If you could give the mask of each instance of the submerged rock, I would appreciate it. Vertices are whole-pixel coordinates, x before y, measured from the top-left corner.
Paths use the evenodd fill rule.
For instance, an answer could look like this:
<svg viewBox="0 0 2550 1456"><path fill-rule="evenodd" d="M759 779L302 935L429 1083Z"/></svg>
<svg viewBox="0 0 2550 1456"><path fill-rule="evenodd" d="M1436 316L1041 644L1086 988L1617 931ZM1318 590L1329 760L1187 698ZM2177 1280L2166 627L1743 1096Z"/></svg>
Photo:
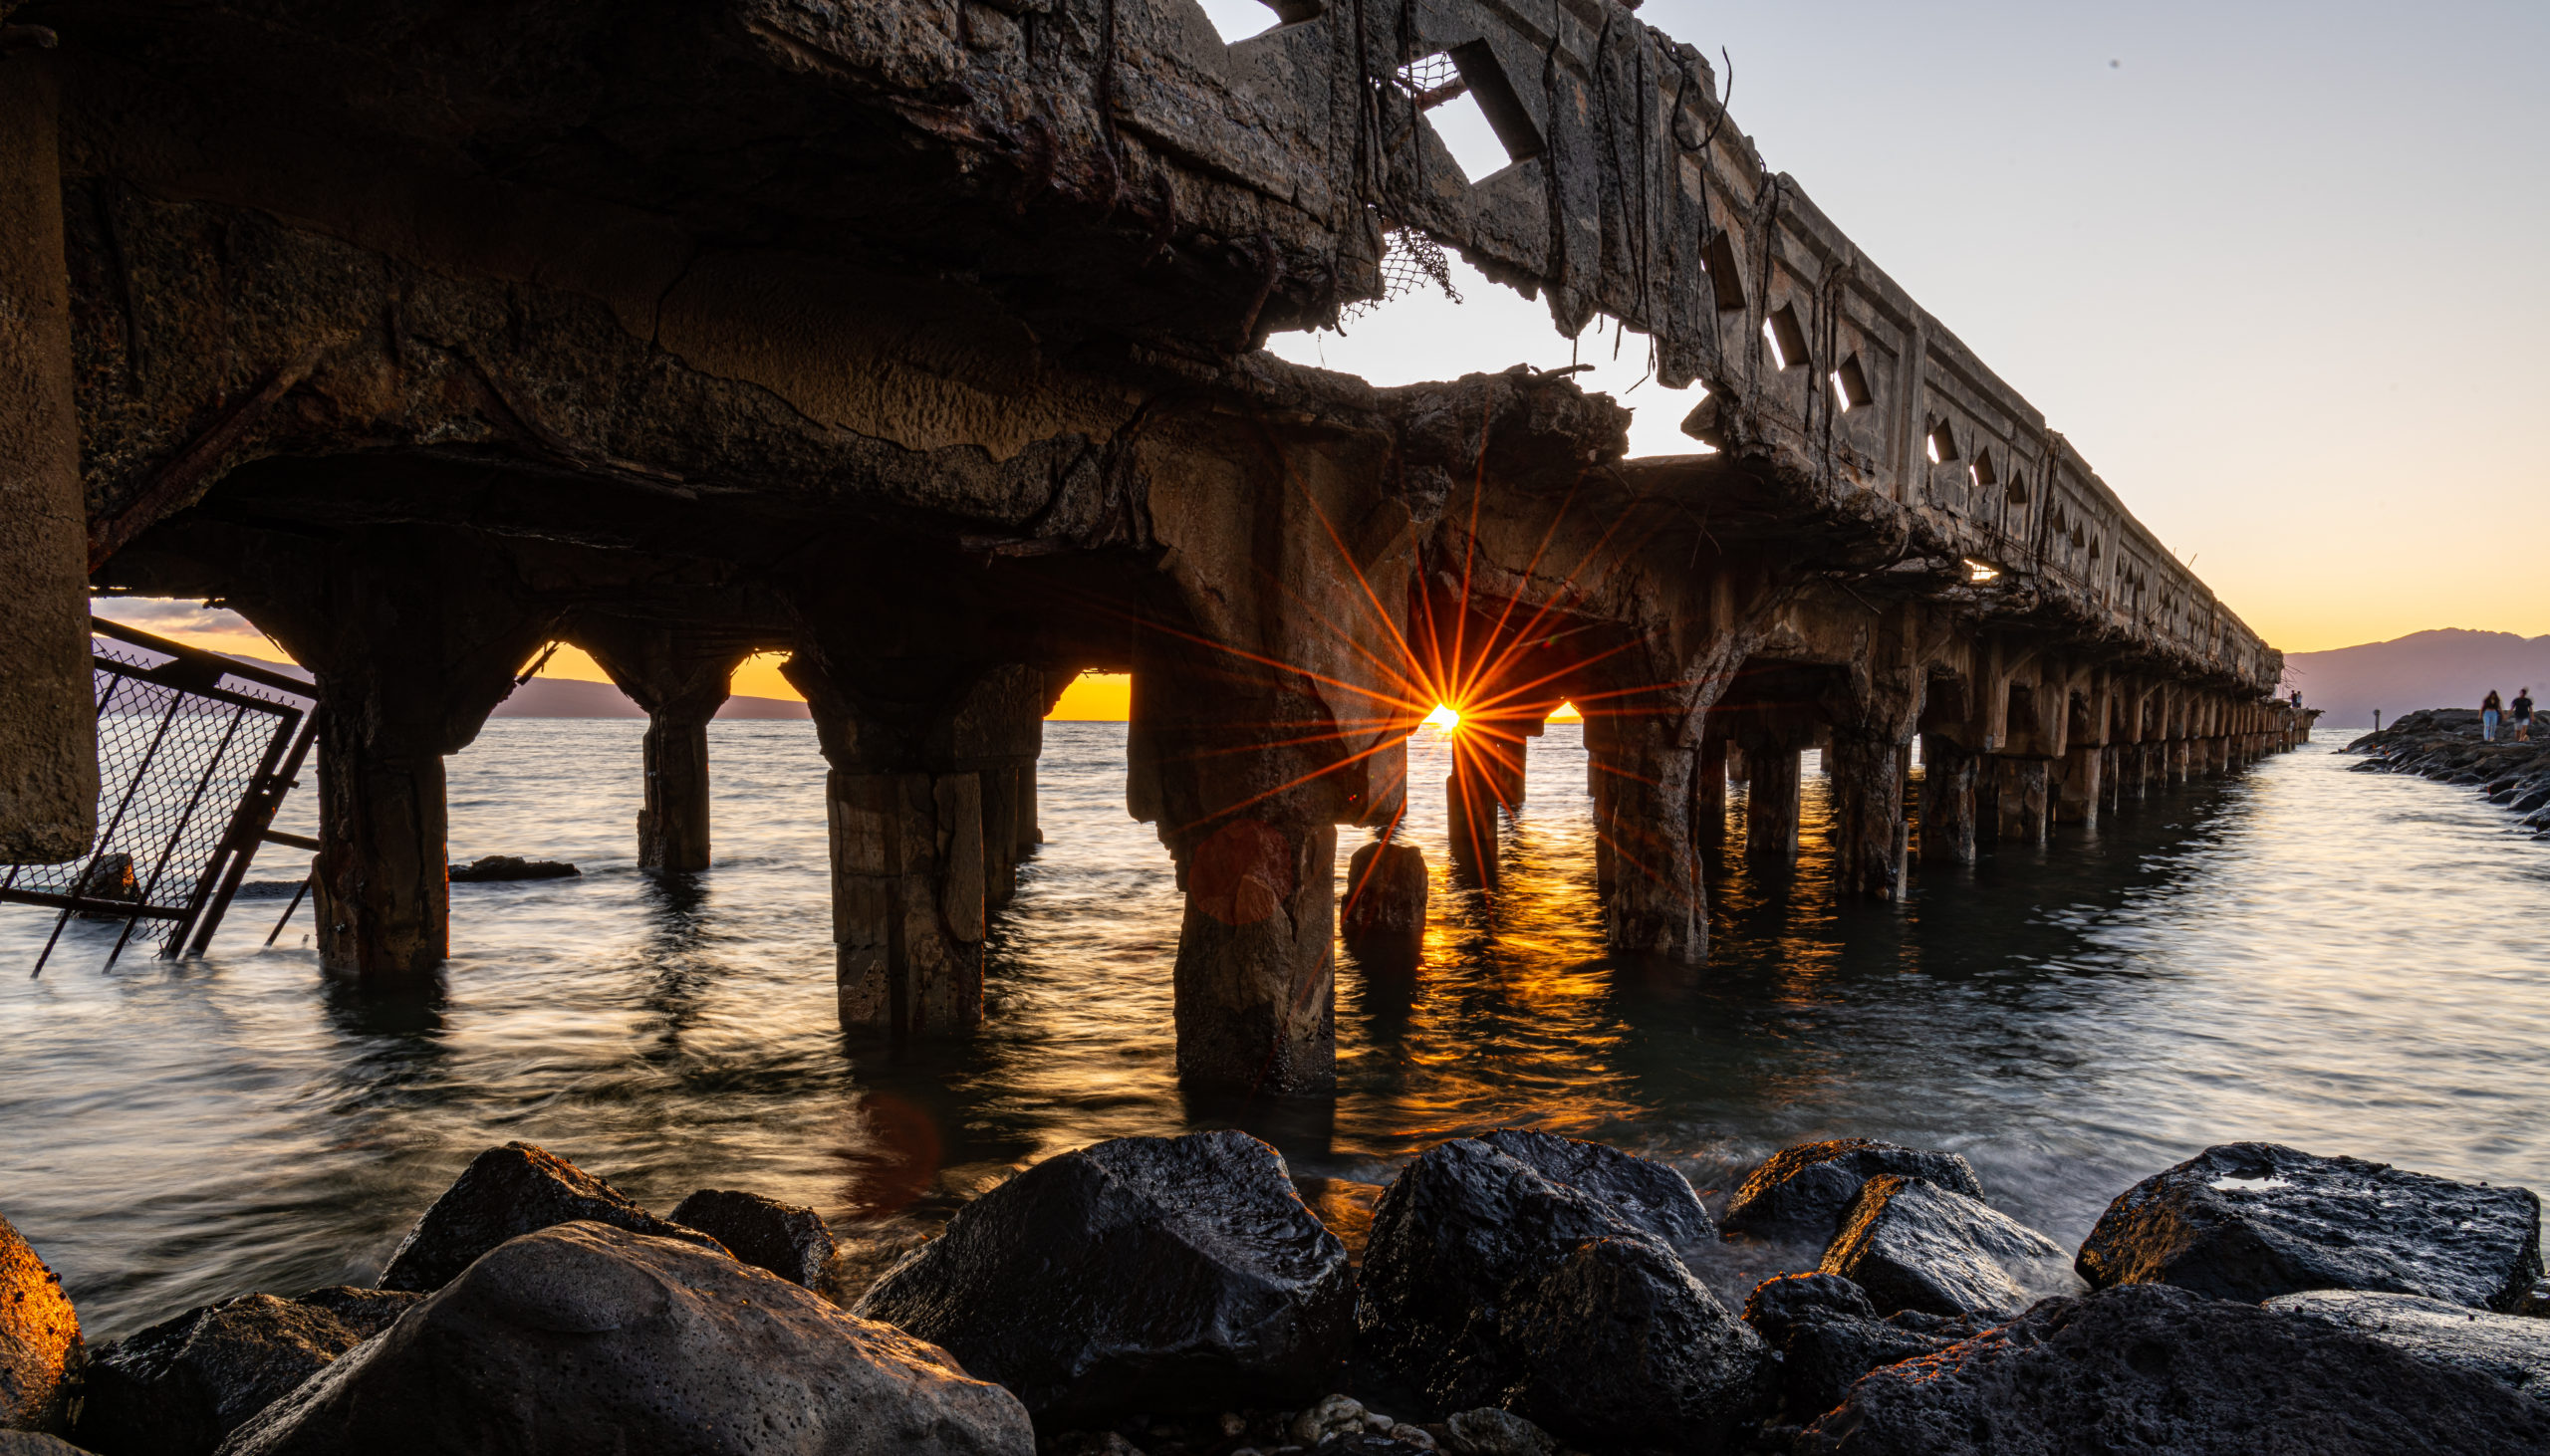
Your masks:
<svg viewBox="0 0 2550 1456"><path fill-rule="evenodd" d="M1361 960L1392 965L1412 965L1420 953L1427 914L1429 885L1423 852L1414 845L1375 841L1357 849L1350 862L1347 897L1341 905L1341 926L1345 946Z"/></svg>
<svg viewBox="0 0 2550 1456"><path fill-rule="evenodd" d="M2550 1450L2550 1410L2483 1375L2429 1364L2337 1326L2167 1287L2137 1286L2044 1302L2012 1322L1918 1360L1884 1367L1863 1378L1798 1440L1795 1450L1808 1456L2059 1456L2088 1451L2168 1452L2174 1456L2254 1456L2261 1451L2316 1456L2400 1456L2404 1453L2504 1456Z"/></svg>
<svg viewBox="0 0 2550 1456"><path fill-rule="evenodd" d="M453 883L480 882L503 882L580 876L580 869L571 862L528 859L519 856L491 854L465 864L447 865L447 879Z"/></svg>
<svg viewBox="0 0 2550 1456"><path fill-rule="evenodd" d="M695 1456L1031 1456L1035 1442L1026 1412L1006 1390L968 1377L944 1351L888 1327L853 1318L800 1287L705 1248L583 1220L516 1238L479 1260L378 1338L361 1345L232 1434L221 1456L416 1456L452 1452L680 1452Z"/></svg>
<svg viewBox="0 0 2550 1456"><path fill-rule="evenodd" d="M1747 1175L1719 1221L1724 1232L1813 1241L1829 1241L1865 1182L1884 1173L1918 1179L1980 1201L1984 1193L1968 1162L1955 1153L1915 1149L1862 1137L1799 1144L1781 1150Z"/></svg>
<svg viewBox="0 0 2550 1456"><path fill-rule="evenodd" d="M1767 1349L1680 1265L1663 1230L1707 1229L1676 1208L1663 1179L1682 1180L1668 1170L1540 1134L1498 1135L1442 1143L1420 1155L1388 1188L1376 1210L1358 1311L1359 1352L1384 1378L1404 1383L1440 1409L1494 1405L1520 1411L1565 1438L1604 1441L1653 1438L1659 1422L1675 1422L1670 1442L1704 1442L1750 1415L1759 1403ZM1557 1181L1543 1165L1576 1171L1583 1184ZM1619 1203L1589 1189L1627 1190Z"/></svg>
<svg viewBox="0 0 2550 1456"><path fill-rule="evenodd" d="M1132 1411L1202 1410L1306 1401L1318 1394L1351 1330L1354 1293L1346 1250L1303 1206L1275 1149L1239 1131L1219 1131L1168 1138L1120 1138L1051 1159L1016 1176L958 1211L944 1232L879 1280L854 1308L862 1317L887 1321L949 1348L972 1371L1015 1391L1039 1419L1059 1423Z"/></svg>
<svg viewBox="0 0 2550 1456"><path fill-rule="evenodd" d="M2550 1401L2550 1321L2479 1311L2463 1306L2417 1296L2357 1291L2313 1291L2278 1297L2265 1303L2269 1311L2333 1321L2424 1360L2482 1373L2539 1400Z"/></svg>
<svg viewBox="0 0 2550 1456"><path fill-rule="evenodd" d="M57 1277L6 1219L0 1217L0 1429L59 1430L66 1418L69 1381L78 1372L83 1348L77 1315Z"/></svg>
<svg viewBox="0 0 2550 1456"><path fill-rule="evenodd" d="M2063 1251L2052 1240L1968 1196L1912 1178L1881 1174L1864 1185L1823 1257L1821 1272L1847 1277L1864 1289L1880 1312L1913 1310L1942 1317L1969 1314L2000 1317L2016 1314L2043 1293L2079 1287L2062 1271Z"/></svg>
<svg viewBox="0 0 2550 1456"><path fill-rule="evenodd" d="M2465 1184L2347 1157L2319 1157L2274 1143L2222 1144L2133 1186L2111 1204L2079 1251L2078 1270L2094 1287L2160 1282L2248 1303L2313 1289L2351 1289L2420 1295L2477 1308L2512 1310L2542 1274L2538 1199L2528 1189Z"/></svg>
<svg viewBox="0 0 2550 1456"><path fill-rule="evenodd" d="M398 1309L421 1300L421 1296L382 1294L373 1302L345 1301L334 1291L320 1291L356 1314L353 1324L322 1304L288 1301L262 1293L202 1307L98 1348L90 1362L76 1435L81 1444L107 1456L209 1456L228 1434L397 1317Z"/></svg>
<svg viewBox="0 0 2550 1456"><path fill-rule="evenodd" d="M419 1218L394 1253L380 1282L382 1289L427 1293L440 1288L480 1257L509 1240L551 1226L581 1220L601 1222L637 1233L687 1241L724 1252L712 1237L654 1216L602 1181L535 1145L517 1141L483 1151Z"/></svg>
<svg viewBox="0 0 2550 1456"><path fill-rule="evenodd" d="M837 1243L821 1216L811 1208L791 1206L748 1192L702 1189L687 1196L671 1213L672 1222L710 1235L738 1259L806 1287L816 1288L837 1251Z"/></svg>

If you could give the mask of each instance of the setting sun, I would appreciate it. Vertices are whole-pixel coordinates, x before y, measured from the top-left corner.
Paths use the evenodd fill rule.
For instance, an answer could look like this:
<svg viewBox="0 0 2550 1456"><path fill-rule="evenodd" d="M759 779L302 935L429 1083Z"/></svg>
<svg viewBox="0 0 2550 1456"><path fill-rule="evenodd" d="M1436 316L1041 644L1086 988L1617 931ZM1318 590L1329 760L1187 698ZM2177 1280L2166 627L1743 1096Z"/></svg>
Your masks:
<svg viewBox="0 0 2550 1456"><path fill-rule="evenodd" d="M1425 725L1447 730L1457 727L1460 721L1460 714L1449 705L1438 702L1430 713L1422 720Z"/></svg>

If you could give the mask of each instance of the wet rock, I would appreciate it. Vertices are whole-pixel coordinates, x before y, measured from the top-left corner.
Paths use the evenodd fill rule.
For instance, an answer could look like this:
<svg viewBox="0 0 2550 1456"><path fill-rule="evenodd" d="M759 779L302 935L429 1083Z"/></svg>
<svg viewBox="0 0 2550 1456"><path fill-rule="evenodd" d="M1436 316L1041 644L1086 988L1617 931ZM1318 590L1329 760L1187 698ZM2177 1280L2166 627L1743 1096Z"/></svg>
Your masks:
<svg viewBox="0 0 2550 1456"><path fill-rule="evenodd" d="M1498 1315L1500 1343L1516 1363L1508 1406L1575 1441L1629 1447L1682 1447L1728 1433L1765 1403L1769 1364L1764 1344L1751 1329L1731 1317L1669 1251L1647 1239L1611 1237L1581 1245L1540 1278L1517 1286Z"/></svg>
<svg viewBox="0 0 2550 1456"><path fill-rule="evenodd" d="M1423 853L1415 845L1375 841L1359 849L1352 857L1347 882L1349 890L1340 910L1344 943L1359 960L1389 966L1412 966L1419 956L1426 922L1429 886Z"/></svg>
<svg viewBox="0 0 2550 1456"><path fill-rule="evenodd" d="M81 1444L107 1456L208 1456L229 1433L367 1337L328 1308L259 1294L201 1307L96 1349L90 1362L75 1436ZM382 1310L358 1311L378 1318Z"/></svg>
<svg viewBox="0 0 2550 1456"><path fill-rule="evenodd" d="M1526 1129L1504 1128L1482 1134L1476 1139L1532 1167L1548 1179L1600 1199L1625 1218L1676 1250L1699 1245L1714 1236L1715 1226L1686 1179L1672 1168L1599 1143Z"/></svg>
<svg viewBox="0 0 2550 1456"><path fill-rule="evenodd" d="M1440 1409L1496 1405L1518 1410L1565 1437L1609 1440L1617 1427L1669 1419L1683 1423L1675 1440L1694 1440L1744 1417L1758 1401L1767 1349L1684 1270L1656 1226L1674 1227L1574 1184L1557 1181L1517 1151L1583 1176L1584 1184L1631 1189L1649 1205L1672 1208L1662 1180L1537 1134L1459 1140L1429 1148L1392 1183L1376 1210L1358 1314L1358 1352L1383 1378L1406 1384ZM1671 1332L1646 1348L1632 1347L1647 1329Z"/></svg>
<svg viewBox="0 0 2550 1456"><path fill-rule="evenodd" d="M1911 1178L1881 1174L1864 1185L1823 1258L1821 1272L1848 1277L1863 1288L1880 1311L1914 1310L1939 1316L2016 1314L2041 1294L2078 1287L2062 1269L2063 1252L2055 1242L1971 1197Z"/></svg>
<svg viewBox="0 0 2550 1456"><path fill-rule="evenodd" d="M1557 1445L1547 1432L1530 1422L1499 1408L1488 1407L1454 1413L1446 1421L1452 1449L1461 1456L1551 1456Z"/></svg>
<svg viewBox="0 0 2550 1456"><path fill-rule="evenodd" d="M420 1294L353 1286L334 1286L314 1290L297 1297L292 1303L324 1310L334 1316L361 1339L379 1334L424 1297Z"/></svg>
<svg viewBox="0 0 2550 1456"><path fill-rule="evenodd" d="M1770 1277L1762 1282L1748 1295L1741 1318L1774 1348L1782 1344L1795 1325L1805 1318L1831 1314L1876 1319L1878 1313L1865 1291L1849 1278L1827 1273L1817 1272Z"/></svg>
<svg viewBox="0 0 2550 1456"><path fill-rule="evenodd" d="M0 1429L59 1430L67 1414L68 1380L77 1374L83 1350L77 1316L57 1277L5 1218L0 1218Z"/></svg>
<svg viewBox="0 0 2550 1456"><path fill-rule="evenodd" d="M2278 1297L2265 1303L2270 1311L2333 1321L2422 1359L2482 1373L2539 1400L2550 1401L2550 1322L2490 1312L2417 1296L2357 1291L2314 1291Z"/></svg>
<svg viewBox="0 0 2550 1456"><path fill-rule="evenodd" d="M887 1327L851 1317L801 1287L702 1247L582 1220L516 1238L477 1261L377 1339L366 1342L239 1429L221 1448L222 1456L411 1456L460 1451L675 1451L711 1456L796 1452L843 1456L1030 1456L1035 1444L1026 1412L1006 1390L968 1377L944 1351Z"/></svg>
<svg viewBox="0 0 2550 1456"><path fill-rule="evenodd" d="M1923 1179L1935 1186L1979 1200L1984 1193L1969 1164L1958 1154L1910 1148L1862 1137L1801 1144L1782 1149L1747 1175L1719 1221L1722 1231L1768 1237L1828 1242L1863 1185L1871 1178L1885 1173Z"/></svg>
<svg viewBox="0 0 2550 1456"><path fill-rule="evenodd" d="M2249 1142L2220 1145L2135 1185L2111 1204L2079 1251L2078 1271L2095 1287L2161 1282L2249 1303L2312 1289L2352 1289L2419 1295L2479 1308L2512 1310L2542 1273L2538 1199L2528 1189L2465 1184L2348 1157L2319 1157L2282 1145Z"/></svg>
<svg viewBox="0 0 2550 1456"><path fill-rule="evenodd" d="M580 876L581 871L572 863L563 861L537 860L508 855L488 855L466 864L447 865L448 881L454 883L481 882L503 882Z"/></svg>
<svg viewBox="0 0 2550 1456"><path fill-rule="evenodd" d="M1794 1447L1803 1456L2061 1456L2087 1451L2168 1452L2173 1456L2253 1456L2260 1452L2312 1453L2316 1456L2395 1456L2412 1452L2482 1456L2550 1450L2550 1410L2483 1375L2425 1363L2380 1342L2328 1324L2162 1286L2136 1286L2044 1302L2010 1323L1919 1360L1883 1367L1858 1381L1843 1404L1815 1421Z"/></svg>
<svg viewBox="0 0 2550 1456"><path fill-rule="evenodd" d="M973 1372L1007 1385L1041 1418L1059 1422L1135 1410L1210 1410L1307 1400L1317 1394L1351 1328L1354 1294L1345 1248L1302 1206L1276 1150L1242 1132L1222 1131L1176 1137L1117 1139L1048 1160L986 1193L958 1213L944 1231L872 1286L855 1310L947 1346Z"/></svg>
<svg viewBox="0 0 2550 1456"><path fill-rule="evenodd" d="M1969 1317L1950 1319L1908 1310L1880 1319L1829 1311L1808 1311L1781 1343L1780 1392L1788 1419L1808 1422L1844 1401L1853 1385L1874 1370L1934 1353L1981 1332L1988 1323Z"/></svg>
<svg viewBox="0 0 2550 1456"><path fill-rule="evenodd" d="M0 1428L0 1456L85 1456L82 1449L56 1436L41 1432Z"/></svg>
<svg viewBox="0 0 2550 1456"><path fill-rule="evenodd" d="M637 1233L688 1241L724 1252L712 1237L653 1216L604 1182L534 1144L513 1142L483 1151L417 1220L393 1255L380 1282L382 1289L428 1293L442 1287L478 1258L511 1239L547 1227L579 1220L597 1221Z"/></svg>
<svg viewBox="0 0 2550 1456"><path fill-rule="evenodd" d="M835 1240L821 1216L810 1208L790 1206L749 1192L699 1189L672 1210L672 1222L710 1235L738 1259L805 1287L815 1288L838 1249Z"/></svg>

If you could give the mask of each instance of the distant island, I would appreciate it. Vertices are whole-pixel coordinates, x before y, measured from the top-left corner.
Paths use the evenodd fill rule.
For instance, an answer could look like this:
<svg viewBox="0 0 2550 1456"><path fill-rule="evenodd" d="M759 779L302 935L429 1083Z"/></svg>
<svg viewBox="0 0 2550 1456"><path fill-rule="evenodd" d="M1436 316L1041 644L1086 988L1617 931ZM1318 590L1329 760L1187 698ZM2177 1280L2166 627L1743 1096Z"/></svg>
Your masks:
<svg viewBox="0 0 2550 1456"><path fill-rule="evenodd" d="M2550 635L2527 637L2508 632L2445 628L2417 632L2392 640L2321 651L2286 654L2288 686L2300 688L2308 705L2325 709L2324 722L2333 727L2371 727L2377 709L2390 722L2409 712L2429 707L2475 707L2491 687L2510 700L2523 685L2550 691Z"/></svg>

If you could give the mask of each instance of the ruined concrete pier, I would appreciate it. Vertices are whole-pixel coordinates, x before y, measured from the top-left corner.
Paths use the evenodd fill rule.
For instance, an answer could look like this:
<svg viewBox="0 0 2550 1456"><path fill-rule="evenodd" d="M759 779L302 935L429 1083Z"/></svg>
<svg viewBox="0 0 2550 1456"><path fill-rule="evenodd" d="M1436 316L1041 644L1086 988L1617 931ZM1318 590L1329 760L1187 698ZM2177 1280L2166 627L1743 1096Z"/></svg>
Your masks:
<svg viewBox="0 0 2550 1456"><path fill-rule="evenodd" d="M583 642L650 712L640 860L684 872L710 861L704 725L741 650L778 650L814 706L829 771L836 973L844 1025L885 1035L961 1035L982 1019L983 945L1034 833L1037 721L1062 683L1086 668L1135 674L1126 799L1176 865L1187 908L1174 976L1180 1072L1197 1086L1302 1093L1332 1083L1336 838L1403 808L1405 732L1440 698L1510 730L1470 773L1486 824L1527 792L1516 745L1564 698L1585 709L1607 933L1618 952L1698 965L1708 943L1701 848L1726 832L1728 764L1747 773L1747 841L1770 862L1795 857L1798 749L1827 748L1845 895L1899 894L1912 853L1962 862L1985 836L2028 842L2166 776L2222 771L2292 741L2296 719L2264 700L2281 662L2140 524L2069 443L1753 151L1704 59L1609 0L1289 3L1266 34L1225 46L1191 0L892 0L546 6L539 45L489 42L482 19L437 0L168 7L31 0L11 13L61 43L0 58L0 294L27 331L0 331L0 554L23 590L0 616L0 654L29 680L79 684L80 535L94 589L208 598L239 608L314 670L325 707L321 951L332 968L383 983L431 976L449 941L440 772L546 640ZM1565 336L1605 316L1653 341L1658 390L1685 389L1690 455L1625 460L1625 409L1530 368L1388 390L1269 357L1269 333L1330 325L1437 244L1544 300ZM94 780L79 695L23 690L1 712L0 843L26 858L78 853ZM1512 164L1466 178L1426 115L1455 92L1478 98ZM1909 824L1904 765L1917 734L1934 769Z"/></svg>

